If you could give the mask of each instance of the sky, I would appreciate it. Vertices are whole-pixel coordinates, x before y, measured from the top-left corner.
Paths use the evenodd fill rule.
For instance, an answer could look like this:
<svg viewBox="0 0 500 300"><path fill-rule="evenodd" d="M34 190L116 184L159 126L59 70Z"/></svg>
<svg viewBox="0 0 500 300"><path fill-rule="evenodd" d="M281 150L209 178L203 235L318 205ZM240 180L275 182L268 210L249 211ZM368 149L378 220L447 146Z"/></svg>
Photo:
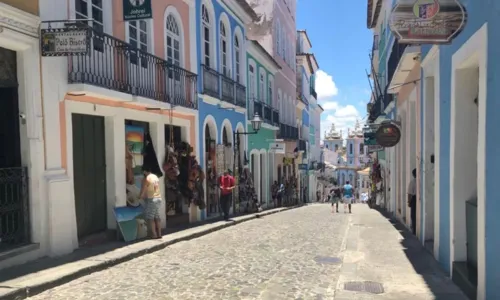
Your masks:
<svg viewBox="0 0 500 300"><path fill-rule="evenodd" d="M357 119L363 119L366 115L366 105L369 101L371 92L365 70L370 70L369 54L371 50L373 33L366 27L367 0L297 0L297 28L301 30L305 29L312 44L312 50L320 67L316 74L316 91L318 95L318 102L324 109L321 118L321 138L323 139L325 130L329 130L333 121L337 129L342 129L345 136L348 127L353 128Z"/></svg>

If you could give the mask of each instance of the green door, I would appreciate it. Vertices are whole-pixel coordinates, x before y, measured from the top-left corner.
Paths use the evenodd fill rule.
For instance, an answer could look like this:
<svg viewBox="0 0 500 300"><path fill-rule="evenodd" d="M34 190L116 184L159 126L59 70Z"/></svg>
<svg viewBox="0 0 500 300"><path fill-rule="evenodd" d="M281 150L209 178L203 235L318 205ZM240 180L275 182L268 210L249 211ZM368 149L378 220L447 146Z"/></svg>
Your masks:
<svg viewBox="0 0 500 300"><path fill-rule="evenodd" d="M72 114L73 138L73 163L75 203L78 237L80 238L107 230L107 210L106 187L106 169L105 158L104 117L78 114Z"/></svg>

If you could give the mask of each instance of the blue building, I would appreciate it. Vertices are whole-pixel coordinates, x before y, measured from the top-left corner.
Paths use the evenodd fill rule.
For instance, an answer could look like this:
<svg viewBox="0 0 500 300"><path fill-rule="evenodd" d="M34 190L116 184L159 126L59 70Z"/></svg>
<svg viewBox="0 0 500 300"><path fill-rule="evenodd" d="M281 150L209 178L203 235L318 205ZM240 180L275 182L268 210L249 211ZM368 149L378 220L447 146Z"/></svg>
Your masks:
<svg viewBox="0 0 500 300"><path fill-rule="evenodd" d="M401 54L395 59L397 72L405 62L408 52L416 62L419 73L417 108L418 142L415 149L406 148L416 153L418 192L418 236L425 245L428 240L433 240L432 252L443 268L471 299L485 300L500 299L500 291L496 286L500 278L500 259L497 254L500 244L500 236L497 231L500 226L500 203L496 198L496 187L499 176L497 171L500 166L500 159L497 154L500 148L500 142L495 131L500 127L499 111L500 77L494 73L500 64L499 52L500 41L494 33L500 22L500 2L484 0L467 1L462 0L467 16L464 28L449 45L425 45L415 51L415 47L393 46L392 50ZM384 4L369 0L369 9L377 19L384 14ZM406 166L395 166L392 173L398 176ZM382 21L369 18L369 27L373 28ZM381 60L380 65L391 69L391 58L386 64ZM393 114L397 112L384 104L380 106ZM394 187L396 181L393 175L389 180ZM394 101L398 107L400 100L398 96ZM391 190L401 189L397 186ZM390 83L391 79L384 82Z"/></svg>
<svg viewBox="0 0 500 300"><path fill-rule="evenodd" d="M497 231L500 226L500 203L497 198L500 161L498 154L500 147L500 141L497 136L500 125L499 111L500 79L497 73L500 62L500 41L496 34L500 21L500 1L475 0L477 1L461 1L468 13L467 22L463 30L450 45L422 47L422 92L424 96L421 118L421 130L432 126L435 132L434 136L422 136L422 153L434 153L435 174L422 174L425 183L426 176L432 176L435 182L434 189L434 206L435 210L434 223L436 257L457 283L464 281L468 283L461 285L470 297L480 299L500 299L500 291L496 286L500 279L500 258L497 253L500 248L500 236ZM469 272L470 279L464 277L464 272Z"/></svg>
<svg viewBox="0 0 500 300"><path fill-rule="evenodd" d="M258 18L255 12L245 1L236 1L222 4L221 1L215 0L196 1L196 26L198 70L199 78L198 84L199 102L199 128L200 162L206 171L208 182L213 182L224 170L233 169L234 154L233 147L235 143L234 138L234 131L244 132L246 127L246 58L246 33L245 24L250 24ZM218 214L217 193L214 189L212 184L207 184L207 207L206 212L201 212L201 220L208 216ZM244 141L240 145L246 145Z"/></svg>

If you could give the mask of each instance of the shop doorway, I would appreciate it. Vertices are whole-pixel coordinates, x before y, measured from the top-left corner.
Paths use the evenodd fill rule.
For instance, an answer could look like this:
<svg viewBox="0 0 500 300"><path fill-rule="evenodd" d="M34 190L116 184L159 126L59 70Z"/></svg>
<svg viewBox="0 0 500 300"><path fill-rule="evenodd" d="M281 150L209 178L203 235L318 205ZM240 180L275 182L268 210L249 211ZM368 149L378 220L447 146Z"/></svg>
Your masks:
<svg viewBox="0 0 500 300"><path fill-rule="evenodd" d="M425 105L424 136L424 173L423 183L424 187L424 225L424 245L432 254L434 250L434 229L435 207L434 194L435 188L434 183L435 175L434 158L435 136L434 132L435 126L435 81L434 77L427 77L425 80L425 96L423 100Z"/></svg>
<svg viewBox="0 0 500 300"><path fill-rule="evenodd" d="M451 249L453 268L452 278L460 287L464 281L469 283L465 286L477 286L478 252L478 161L479 112L478 105L486 105L479 102L479 70L478 65L452 70L454 73L454 92L451 114L451 150L450 171L451 175L450 184L451 233L453 242ZM477 291L466 288L465 292L470 296L475 295ZM468 274L467 278L462 274Z"/></svg>
<svg viewBox="0 0 500 300"><path fill-rule="evenodd" d="M29 205L29 189L27 172L27 168L23 167L21 145L21 131L22 123L19 116L19 105L17 75L16 52L2 48L0 48L0 71L2 75L0 78L0 146L0 190L0 252L11 249L29 242L29 218L27 206Z"/></svg>
<svg viewBox="0 0 500 300"><path fill-rule="evenodd" d="M75 204L78 238L80 239L87 236L105 231L107 228L107 212L106 179L105 142L105 136L104 117L79 114L72 114L73 144L73 171L75 200Z"/></svg>
<svg viewBox="0 0 500 300"><path fill-rule="evenodd" d="M189 174L188 175L189 165L189 157L178 155L177 149L181 146L182 141L182 129L180 126L170 125L165 125L164 134L166 146L174 149L179 170L179 174L177 177L177 182L178 190L169 189L170 184L166 184L166 202L168 203L167 208L167 227L174 227L178 225L188 223L189 219L188 206L183 195L184 190L187 189L187 185ZM165 153L168 153L167 148Z"/></svg>

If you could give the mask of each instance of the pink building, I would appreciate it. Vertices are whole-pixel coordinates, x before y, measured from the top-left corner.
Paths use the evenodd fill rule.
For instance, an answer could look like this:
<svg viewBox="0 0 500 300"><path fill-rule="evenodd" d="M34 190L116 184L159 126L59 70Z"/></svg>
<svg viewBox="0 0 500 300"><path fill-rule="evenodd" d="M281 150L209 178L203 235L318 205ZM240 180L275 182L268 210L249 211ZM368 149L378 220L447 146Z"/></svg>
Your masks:
<svg viewBox="0 0 500 300"><path fill-rule="evenodd" d="M284 140L286 144L285 155L278 155L274 158L275 166L274 178L293 174L297 164L294 159L294 150L297 146L297 141L298 137L296 107L297 103L296 92L296 0L246 0L253 7L257 14L262 16L260 25L255 27L248 31L249 38L257 40L279 64L281 68L276 74L274 80L274 89L277 93L277 97L273 101L273 106L279 110L280 116L280 132L277 137ZM284 160L285 157L290 160Z"/></svg>

